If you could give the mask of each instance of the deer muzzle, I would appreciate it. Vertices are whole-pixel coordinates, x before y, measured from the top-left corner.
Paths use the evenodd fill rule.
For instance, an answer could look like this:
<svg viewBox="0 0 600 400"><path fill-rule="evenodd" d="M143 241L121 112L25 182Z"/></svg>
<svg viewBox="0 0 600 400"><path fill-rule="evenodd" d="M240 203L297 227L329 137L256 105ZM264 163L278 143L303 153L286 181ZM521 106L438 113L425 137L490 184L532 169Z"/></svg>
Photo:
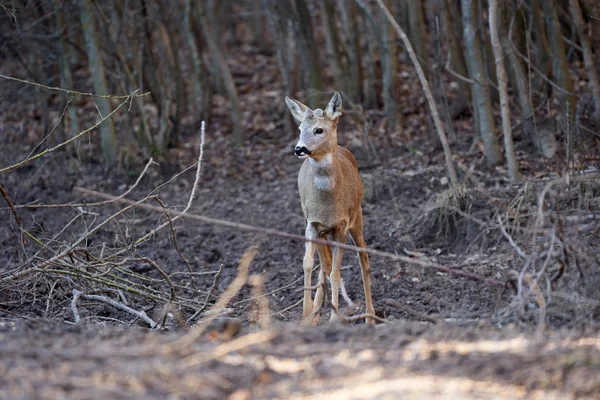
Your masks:
<svg viewBox="0 0 600 400"><path fill-rule="evenodd" d="M306 147L302 146L296 146L294 150L295 154L299 157L303 157L310 156L312 153Z"/></svg>

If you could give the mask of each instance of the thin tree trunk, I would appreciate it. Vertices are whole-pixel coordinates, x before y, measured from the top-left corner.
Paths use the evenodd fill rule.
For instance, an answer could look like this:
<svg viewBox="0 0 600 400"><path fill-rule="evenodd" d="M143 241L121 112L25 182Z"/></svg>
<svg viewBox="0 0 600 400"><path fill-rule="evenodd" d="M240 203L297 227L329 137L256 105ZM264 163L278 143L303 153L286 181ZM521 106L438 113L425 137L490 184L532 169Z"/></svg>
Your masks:
<svg viewBox="0 0 600 400"><path fill-rule="evenodd" d="M376 0L379 6L385 14L389 22L395 29L398 35L403 42L413 63L427 99L432 115L444 152L447 169L452 185L458 185L458 180L457 175L453 164L451 151L448 142L440 117L427 80L425 77L423 70L411 44L407 36L395 20L390 12L386 7L382 0Z"/></svg>
<svg viewBox="0 0 600 400"><path fill-rule="evenodd" d="M498 79L501 112L503 128L505 151L511 181L515 182L520 180L520 174L514 151L512 136L512 130L510 116L507 78L504 63L504 58L502 49L499 38L498 29L498 0L489 0L489 14L490 38L492 49L494 55L496 68L496 75Z"/></svg>
<svg viewBox="0 0 600 400"><path fill-rule="evenodd" d="M351 99L359 104L363 102L364 98L362 92L361 83L363 82L362 53L360 42L358 18L356 7L353 0L341 0L342 24L346 40L346 47L348 56L349 72L348 93Z"/></svg>
<svg viewBox="0 0 600 400"><path fill-rule="evenodd" d="M596 70L600 72L600 27L599 29L600 21L600 2L597 0L582 0L581 3L583 7L584 11L584 15L588 15L590 19L589 24L594 27L589 29L589 33L591 38L591 45L594 50L595 54L595 60Z"/></svg>
<svg viewBox="0 0 600 400"><path fill-rule="evenodd" d="M392 131L396 130L397 126L401 124L401 119L399 114L398 107L394 94L394 86L397 69L397 47L395 44L395 39L393 29L390 25L386 24L386 15L381 9L379 18L381 26L382 43L381 54L383 90L384 107L387 119L387 126L388 130ZM388 0L384 0L387 1L386 8L390 4Z"/></svg>
<svg viewBox="0 0 600 400"><path fill-rule="evenodd" d="M340 42L336 25L335 12L335 7L334 2L324 1L319 3L321 11L322 23L325 35L327 49L330 56L328 62L330 64L333 71L336 90L347 92L347 75L344 70L342 62L343 62L340 52Z"/></svg>
<svg viewBox="0 0 600 400"><path fill-rule="evenodd" d="M361 0L355 0L357 5L362 9L372 30L377 42L380 54L382 73L382 78L383 87L382 94L386 116L387 116L387 124L389 129L394 129L398 121L398 109L397 104L393 96L393 68L392 59L390 52L389 42L395 40L390 38L390 33L385 22L386 15L382 8L380 11L380 15L377 19L371 12L367 5Z"/></svg>
<svg viewBox="0 0 600 400"><path fill-rule="evenodd" d="M128 42L130 50L130 54L137 55L133 59L130 64L125 55L125 52L119 43L112 43L115 53L120 62L122 68L129 81L130 89L139 88L142 92L144 87L143 66L144 44L143 33L141 38L137 39L135 29L130 28L127 23L124 23L124 29ZM131 100L139 113L140 119L140 127L139 132L135 133L136 139L138 143L148 148L153 144L153 139L150 127L149 118L144 107L144 98L135 98ZM121 11L121 19L123 20L125 14ZM119 4L117 0L114 4Z"/></svg>
<svg viewBox="0 0 600 400"><path fill-rule="evenodd" d="M573 125L576 108L575 97L573 94L573 83L570 77L568 64L566 56L565 46L563 40L557 13L553 0L541 0L548 35L551 44L553 73L556 82L563 90L558 92L557 96L562 106L562 112L563 120L566 124L565 129L570 129Z"/></svg>
<svg viewBox="0 0 600 400"><path fill-rule="evenodd" d="M279 0L263 0L263 5L267 14L266 19L275 50L276 56L285 93L291 95L291 88L289 72L289 64L284 52L285 34L285 30L280 19L280 14L276 11L274 2ZM284 122L284 128L286 132L293 132L293 127L290 113L287 110L283 104L281 109Z"/></svg>
<svg viewBox="0 0 600 400"><path fill-rule="evenodd" d="M106 83L103 61L99 49L93 14L93 6L91 0L80 0L80 15L88 56L88 61L92 76L94 91L98 94L107 95L108 91ZM109 119L101 124L99 128L101 136L101 144L105 160L108 166L114 166L117 159L117 142L112 119ZM97 98L96 101L100 113L104 116L110 114L111 108L108 99L104 98Z"/></svg>
<svg viewBox="0 0 600 400"><path fill-rule="evenodd" d="M159 72L157 66L159 62L155 55L152 44L153 44L152 35L152 27L150 23L151 19L148 12L146 0L140 0L142 12L143 24L143 29L141 33L142 41L141 39L142 51L141 55L142 60L140 73L146 87L150 90L152 99L158 108L163 103L164 91L164 85L161 81Z"/></svg>
<svg viewBox="0 0 600 400"><path fill-rule="evenodd" d="M536 60L536 67L546 76L551 76L552 71L551 50L547 35L546 34L544 18L541 6L541 0L531 0L531 17L533 24L533 32L535 35L535 49L537 50L538 56ZM536 77L536 81L531 84L535 92L541 92L543 88L548 84L540 77Z"/></svg>
<svg viewBox="0 0 600 400"><path fill-rule="evenodd" d="M451 3L455 0L442 0L442 4L441 9L444 28L446 35L450 60L449 65L453 72L463 77L468 77L468 72L464 58L464 53L458 36L457 35L460 30L457 30L455 23L460 25L460 19L454 19L451 13ZM470 85L464 79L457 79L459 91L459 95L454 98L449 110L451 118L456 118L468 108L471 95Z"/></svg>
<svg viewBox="0 0 600 400"><path fill-rule="evenodd" d="M230 101L233 130L233 135L236 145L241 145L242 139L242 115L238 92L226 60L223 55L219 46L218 41L213 30L213 25L209 20L206 9L203 5L203 0L197 1L197 9L199 17L199 23L203 32L205 40L215 64L219 66L219 70L222 77L225 88Z"/></svg>
<svg viewBox="0 0 600 400"><path fill-rule="evenodd" d="M499 147L496 135L492 111L491 100L487 83L484 64L481 51L481 44L475 30L474 21L474 5L473 0L461 0L463 21L463 26L465 45L468 62L467 63L470 78L475 82L471 84L471 89L473 97L473 107L477 109L479 120L479 129L486 153L486 158L489 165L498 165L502 163L502 154Z"/></svg>
<svg viewBox="0 0 600 400"><path fill-rule="evenodd" d="M427 79L429 78L429 69L427 57L427 39L425 30L425 26L423 10L423 6L421 0L410 0L408 3L408 15L409 21L411 42L421 63L424 65L424 72Z"/></svg>
<svg viewBox="0 0 600 400"><path fill-rule="evenodd" d="M202 120L206 117L204 108L203 97L204 90L202 77L203 71L202 60L191 27L191 0L185 0L183 31L188 48L189 48L192 61L192 73L190 79L192 84L193 102L192 100L191 110L193 114L199 116Z"/></svg>
<svg viewBox="0 0 600 400"><path fill-rule="evenodd" d="M367 46L367 54L365 58L369 61L366 62L365 79L363 83L364 101L364 106L367 108L374 108L378 107L378 96L376 83L377 83L379 79L376 72L376 67L375 63L371 61L377 58L377 52L379 48L379 43L376 39L375 41L368 41ZM374 36L378 34L373 31ZM380 59L381 55L379 55Z"/></svg>
<svg viewBox="0 0 600 400"><path fill-rule="evenodd" d="M599 81L590 40L586 32L586 27L578 0L569 0L570 10L573 20L577 30L583 52L584 62L594 101L594 118L596 124L600 124L600 83Z"/></svg>
<svg viewBox="0 0 600 400"><path fill-rule="evenodd" d="M525 69L521 61L517 56L511 44L510 35L509 21L507 17L507 6L501 6L498 11L500 20L499 27L499 35L500 41L503 51L508 58L508 63L511 73L510 75L515 86L517 98L522 114L524 136L529 139L533 139L534 131L532 122L533 114L533 107L531 101L529 83ZM515 18L521 18L517 14Z"/></svg>
<svg viewBox="0 0 600 400"><path fill-rule="evenodd" d="M305 85L314 90L309 95L309 107L317 107L319 100L318 93L322 88L322 81L320 71L322 67L319 60L319 55L318 48L315 42L313 31L313 26L310 12L305 0L295 0L296 11L297 15L297 22L296 26L300 34L301 58L303 66L305 78Z"/></svg>
<svg viewBox="0 0 600 400"><path fill-rule="evenodd" d="M177 146L179 139L182 115L185 101L183 85L183 77L177 52L174 48L176 45L176 31L174 32L176 24L172 24L169 18L169 11L162 0L155 0L159 7L160 13L163 19L156 22L162 34L162 41L167 58L169 72L167 76L175 76L175 96L168 95L175 108L175 114L173 118L171 116L171 107L167 107L168 117L171 121L172 125L166 137L163 147L161 151L165 150L168 145Z"/></svg>
<svg viewBox="0 0 600 400"><path fill-rule="evenodd" d="M499 98L497 87L497 79L494 58L491 44L489 36L486 31L483 22L485 20L483 12L483 7L482 0L475 0L475 9L474 14L476 17L475 21L480 21L477 25L477 32L479 35L480 42L482 45L482 54L488 86L488 91L489 91L492 104L498 102Z"/></svg>
<svg viewBox="0 0 600 400"><path fill-rule="evenodd" d="M73 83L70 62L70 50L65 41L65 37L68 33L67 23L66 25L62 2L59 0L54 0L54 9L56 16L56 25L58 41L60 70L61 80L61 87L71 90L73 89ZM68 124L64 123L63 128L67 138L70 138L80 132L76 108L69 104L68 94L64 92L62 102L67 109L68 117ZM78 140L73 147L78 148Z"/></svg>

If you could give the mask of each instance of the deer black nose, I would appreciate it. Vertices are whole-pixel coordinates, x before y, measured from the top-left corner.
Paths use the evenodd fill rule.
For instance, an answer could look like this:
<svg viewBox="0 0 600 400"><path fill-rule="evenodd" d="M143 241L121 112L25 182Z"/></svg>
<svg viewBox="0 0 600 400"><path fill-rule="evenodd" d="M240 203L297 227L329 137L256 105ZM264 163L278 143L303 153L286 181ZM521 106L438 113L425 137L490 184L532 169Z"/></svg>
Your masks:
<svg viewBox="0 0 600 400"><path fill-rule="evenodd" d="M294 150L296 155L299 156L306 155L310 155L311 153L306 147L302 146L296 146Z"/></svg>

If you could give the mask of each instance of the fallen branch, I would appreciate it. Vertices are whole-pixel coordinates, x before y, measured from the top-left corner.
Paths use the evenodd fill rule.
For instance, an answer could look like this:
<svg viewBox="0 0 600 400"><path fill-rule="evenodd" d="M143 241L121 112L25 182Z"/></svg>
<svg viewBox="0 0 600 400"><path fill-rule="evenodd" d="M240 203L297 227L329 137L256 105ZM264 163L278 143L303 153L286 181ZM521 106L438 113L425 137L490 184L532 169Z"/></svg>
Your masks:
<svg viewBox="0 0 600 400"><path fill-rule="evenodd" d="M73 298L71 302L71 308L74 315L75 323L77 323L81 320L77 309L77 302L80 297L90 300L102 302L122 311L123 311L145 321L151 328L155 328L157 325L146 313L145 311L139 311L135 310L130 307L109 298L105 296L93 295L88 295L76 289L73 289Z"/></svg>

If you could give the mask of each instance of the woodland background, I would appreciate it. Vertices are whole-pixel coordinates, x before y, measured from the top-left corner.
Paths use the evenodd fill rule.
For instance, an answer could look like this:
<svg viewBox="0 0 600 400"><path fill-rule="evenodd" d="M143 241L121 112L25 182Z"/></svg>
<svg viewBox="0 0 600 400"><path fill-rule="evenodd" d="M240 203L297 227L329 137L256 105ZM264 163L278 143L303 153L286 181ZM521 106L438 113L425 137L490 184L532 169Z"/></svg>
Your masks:
<svg viewBox="0 0 600 400"><path fill-rule="evenodd" d="M177 0L73 1L0 1L0 225L0 397L163 398L168 394L183 398L325 397L392 398L403 395L514 398L592 397L598 392L600 296L600 186L598 179L600 124L600 3L594 0L267 0L255 1ZM297 131L283 100L287 94L313 107L324 107L334 89L344 93L344 113L338 129L340 143L355 153L364 185L365 238L371 251L375 311L388 322L372 330L359 324L299 329L303 243L304 225L295 182L300 164L293 154ZM363 293L357 261L347 250L342 274L345 284L345 315L359 319Z"/></svg>

